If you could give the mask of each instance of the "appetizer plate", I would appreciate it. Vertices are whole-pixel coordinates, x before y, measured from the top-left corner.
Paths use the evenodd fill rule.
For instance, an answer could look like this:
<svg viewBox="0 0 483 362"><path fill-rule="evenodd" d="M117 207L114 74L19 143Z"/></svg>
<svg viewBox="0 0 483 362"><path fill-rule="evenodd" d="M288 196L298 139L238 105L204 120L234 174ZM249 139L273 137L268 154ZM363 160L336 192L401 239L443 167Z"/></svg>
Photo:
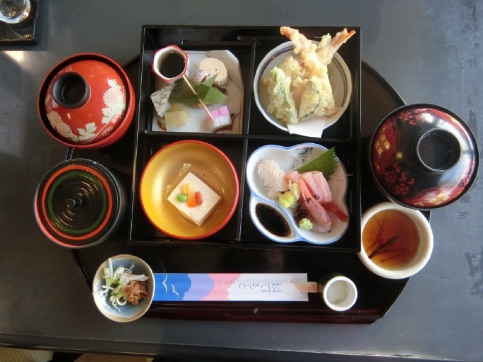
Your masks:
<svg viewBox="0 0 483 362"><path fill-rule="evenodd" d="M270 158L276 161L284 171L294 170L316 158L328 150L324 147L314 143L305 143L289 147L274 145L267 145L259 148L248 158L246 172L248 185L251 193L250 198L249 211L252 222L261 233L273 241L281 243L289 243L300 241L321 245L333 243L342 237L347 230L349 222L342 221L330 213L333 224L331 231L326 233L304 230L300 229L295 220L291 209L283 208L275 201L269 198L263 182L257 173L257 164L263 158ZM338 158L338 167L328 181L335 205L348 216L348 208L345 202L345 197L347 190L347 175L344 167ZM286 226L286 233L275 232L266 228L259 219L261 207L272 214L270 217L273 223Z"/></svg>
<svg viewBox="0 0 483 362"><path fill-rule="evenodd" d="M154 297L155 285L154 275L149 265L143 260L135 256L126 254L121 254L106 260L99 266L94 276L92 284L93 295L94 301L100 312L106 317L116 322L130 322L138 319L146 313L150 306ZM109 295L101 294L103 284L105 284L104 273L105 268L109 268L109 260L111 261L112 269L115 271L118 267L131 268L132 274L143 274L150 278L146 281L147 296L136 305L128 303L124 305L119 305L117 309L109 302Z"/></svg>
<svg viewBox="0 0 483 362"><path fill-rule="evenodd" d="M325 117L314 117L302 122L292 125L288 125L272 116L266 109L269 103L268 96L268 92L262 81L274 67L281 63L287 56L292 55L296 56L293 52L293 42L289 41L279 45L268 53L261 61L256 71L253 85L254 97L258 108L266 120L276 127L288 133L311 137L321 137L323 130L338 121L348 107L351 98L352 90L352 86L351 75L348 67L340 55L335 53L332 61L328 67L329 76L336 104L340 107L338 111L331 116Z"/></svg>
<svg viewBox="0 0 483 362"><path fill-rule="evenodd" d="M216 147L206 142L191 140L185 140L172 143L164 147L151 157L146 166L141 177L140 190L141 204L147 217L156 228L167 235L179 239L192 240L205 238L215 233L225 226L235 212L239 197L239 179L235 168L229 158ZM174 189L189 172L193 173L219 195L223 198L215 207L206 220L199 226L185 217L168 201L168 197Z"/></svg>
<svg viewBox="0 0 483 362"><path fill-rule="evenodd" d="M228 72L228 83L223 87L226 91L227 99L222 103L208 106L208 110L212 111L224 105L227 106L232 116L232 125L214 132L219 133L242 134L243 104L243 97L244 93L241 73L238 59L229 50L214 50L212 51L187 51L189 59L188 79L190 73L200 68L199 65L202 60L209 57L216 58L222 61L226 67ZM207 114L203 108L196 108L187 106L186 109L190 116L190 119L187 124L170 131L175 132L192 132L211 133L204 128L203 124ZM155 111L153 114L152 131L167 131L163 124L163 119L159 118ZM166 86L165 82L158 78L156 81L156 91Z"/></svg>

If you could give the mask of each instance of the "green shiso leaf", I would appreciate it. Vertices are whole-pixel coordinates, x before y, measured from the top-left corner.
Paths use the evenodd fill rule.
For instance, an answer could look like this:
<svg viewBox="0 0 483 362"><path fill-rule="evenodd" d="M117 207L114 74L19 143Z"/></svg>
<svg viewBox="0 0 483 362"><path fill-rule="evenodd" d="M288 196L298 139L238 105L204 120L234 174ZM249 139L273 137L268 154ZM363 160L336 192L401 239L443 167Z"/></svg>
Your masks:
<svg viewBox="0 0 483 362"><path fill-rule="evenodd" d="M330 177L335 171L338 165L337 160L335 154L335 148L331 148L313 160L297 169L299 173L314 171L321 171L326 179L329 179Z"/></svg>
<svg viewBox="0 0 483 362"><path fill-rule="evenodd" d="M188 80L198 96L195 96L185 82L180 82L171 94L169 98L169 103L198 104L200 100L207 105L221 103L226 100L227 96L225 95L217 89L213 87L214 82L216 78L216 74L205 81L200 83L192 80Z"/></svg>

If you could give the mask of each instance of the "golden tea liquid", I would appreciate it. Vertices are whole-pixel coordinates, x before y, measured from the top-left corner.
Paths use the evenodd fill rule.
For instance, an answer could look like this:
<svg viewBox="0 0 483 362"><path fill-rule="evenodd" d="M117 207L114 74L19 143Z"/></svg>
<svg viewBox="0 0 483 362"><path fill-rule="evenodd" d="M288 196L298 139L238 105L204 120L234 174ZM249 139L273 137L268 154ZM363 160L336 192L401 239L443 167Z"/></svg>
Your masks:
<svg viewBox="0 0 483 362"><path fill-rule="evenodd" d="M362 236L363 246L368 256L374 263L383 268L388 269L397 269L402 267L411 261L417 252L419 244L419 237L417 228L411 218L403 213L395 210L385 210L375 214L369 219L364 228Z"/></svg>

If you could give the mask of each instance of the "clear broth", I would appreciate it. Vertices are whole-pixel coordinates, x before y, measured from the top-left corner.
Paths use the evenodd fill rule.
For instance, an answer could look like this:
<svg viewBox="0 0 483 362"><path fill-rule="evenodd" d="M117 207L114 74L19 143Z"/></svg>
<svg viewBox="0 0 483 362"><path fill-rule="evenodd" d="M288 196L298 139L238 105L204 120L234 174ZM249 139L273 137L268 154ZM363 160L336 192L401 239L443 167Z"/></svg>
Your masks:
<svg viewBox="0 0 483 362"><path fill-rule="evenodd" d="M418 229L410 217L401 212L393 210L384 210L376 214L368 220L364 228L362 237L364 250L371 260L377 265L385 269L400 269L409 263L417 253L419 245L419 240Z"/></svg>

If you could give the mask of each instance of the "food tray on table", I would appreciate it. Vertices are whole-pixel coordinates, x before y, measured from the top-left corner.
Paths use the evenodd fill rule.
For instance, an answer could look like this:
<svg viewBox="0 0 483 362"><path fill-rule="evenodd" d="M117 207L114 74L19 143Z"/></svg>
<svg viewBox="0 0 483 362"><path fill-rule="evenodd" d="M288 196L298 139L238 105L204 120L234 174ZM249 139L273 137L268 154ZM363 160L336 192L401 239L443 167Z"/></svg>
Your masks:
<svg viewBox="0 0 483 362"><path fill-rule="evenodd" d="M169 245L174 244L209 244L214 246L260 248L331 249L353 252L359 251L359 242L361 210L360 205L360 136L360 37L359 32L338 50L345 61L351 73L353 89L350 105L339 121L324 131L322 138L304 137L286 133L266 121L255 104L253 90L253 79L259 63L272 49L288 40L276 27L225 28L221 27L209 28L152 27L146 26L143 30L141 55L139 111L133 187L133 197L130 242L137 244ZM261 234L252 223L248 210L250 194L245 175L247 158L258 148L267 144L292 146L306 142L315 142L327 148L335 147L337 156L341 161L349 175L346 202L349 208L350 222L347 230L339 241L322 246L299 242L281 245L270 240ZM216 146L228 156L236 168L240 181L240 199L238 208L231 220L224 228L210 238L188 242L173 239L157 230L144 214L138 192L142 171L153 154L164 146L183 139L201 140ZM158 79L152 70L152 65L155 51L168 45L177 45L189 54L196 55L208 51L223 59L229 70L229 87L233 82L244 89L242 94L232 92L228 97L243 96L239 103L229 108L234 114L234 126L226 131L211 133L200 132L196 127L194 132L167 132L159 128L155 110L150 95L158 89ZM305 28L298 29L309 38L315 38L329 33L333 35L342 28ZM230 69L237 59L240 73ZM227 51L236 59L228 59ZM190 58L190 64L197 60Z"/></svg>
<svg viewBox="0 0 483 362"><path fill-rule="evenodd" d="M309 281L316 281L325 274L334 271L344 273L358 286L359 296L354 307L344 312L335 312L326 307L318 294L309 294L309 302L154 302L146 316L163 318L334 323L371 323L382 317L392 305L406 285L407 279L391 280L378 277L365 268L357 257L360 241L360 216L364 209L383 200L370 179L366 154L367 142L378 121L387 113L403 104L403 100L379 74L360 60L360 30L340 51L351 72L353 87L351 103L340 121L324 131L322 138L314 139L288 134L271 126L260 114L254 102L251 88L257 64L269 50L286 40L279 34L279 27L221 28L144 26L141 55L124 67L135 85L139 81L137 122L119 142L100 150L69 149L68 157L83 157L93 159L118 172L132 194L129 219L125 227L110 240L95 247L72 251L80 270L89 286L98 266L108 257L121 253L130 253L147 260L154 272L187 273L306 273ZM349 175L347 198L351 219L348 230L340 240L332 244L322 246L303 243L279 244L264 238L253 225L245 209L249 195L244 173L246 159L254 149L266 144L292 145L311 141L329 148L334 146ZM189 241L172 239L160 233L148 222L139 203L139 182L142 171L149 158L162 146L183 139L202 140L213 144L225 152L235 165L239 174L241 190L239 208L228 225L217 234L205 240ZM151 70L151 63L155 49L172 44L195 50L228 49L239 59L244 89L242 131L238 133L169 132L151 129L154 109L149 96L154 91L156 82ZM336 32L341 28L299 28L309 36Z"/></svg>

